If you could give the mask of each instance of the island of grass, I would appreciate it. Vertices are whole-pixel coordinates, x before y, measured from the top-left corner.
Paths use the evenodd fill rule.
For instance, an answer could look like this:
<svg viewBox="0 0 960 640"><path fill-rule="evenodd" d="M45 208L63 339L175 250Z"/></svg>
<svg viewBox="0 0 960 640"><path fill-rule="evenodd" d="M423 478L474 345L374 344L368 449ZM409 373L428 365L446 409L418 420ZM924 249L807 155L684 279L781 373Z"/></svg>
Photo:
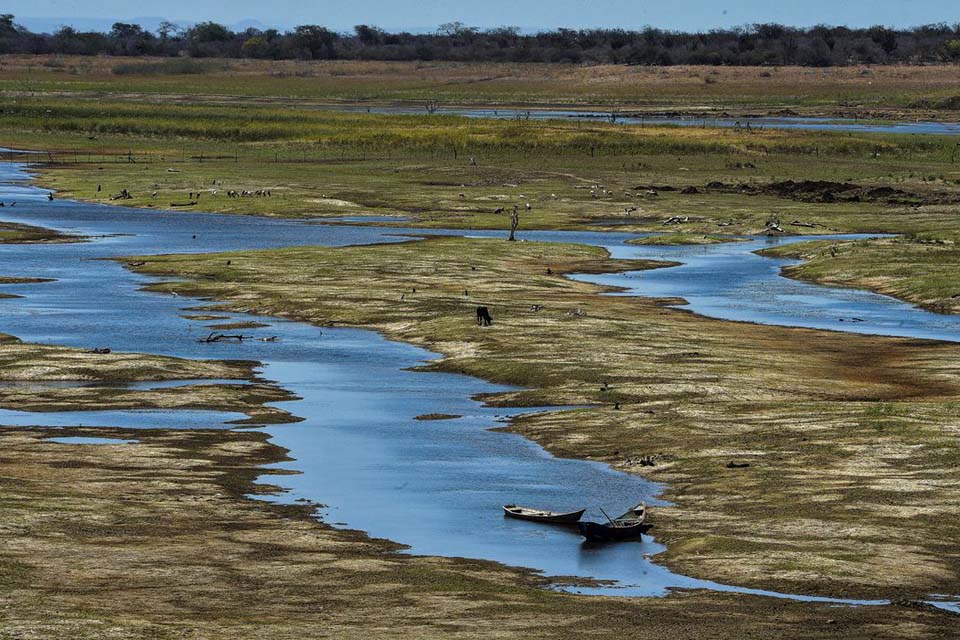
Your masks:
<svg viewBox="0 0 960 640"><path fill-rule="evenodd" d="M642 245L665 246L696 245L709 245L744 241L744 238L729 236L710 235L686 233L664 233L628 240L625 244Z"/></svg>
<svg viewBox="0 0 960 640"><path fill-rule="evenodd" d="M50 243L75 242L83 240L79 237L70 235L49 229L28 225L9 222L0 222L0 243L7 244ZM8 284L11 282L5 282L0 284Z"/></svg>
<svg viewBox="0 0 960 640"><path fill-rule="evenodd" d="M12 336L0 334L0 408L34 412L145 409L196 409L246 413L250 423L258 424L291 422L297 420L281 409L266 405L292 398L290 394L270 384L256 382L253 370L257 363L233 361L202 361L135 353L104 353L65 347L24 343ZM237 380L237 384L186 384L175 388L131 389L129 383L180 380L187 381L209 379ZM43 415L38 415L36 423L43 424ZM64 385L73 381L77 385Z"/></svg>

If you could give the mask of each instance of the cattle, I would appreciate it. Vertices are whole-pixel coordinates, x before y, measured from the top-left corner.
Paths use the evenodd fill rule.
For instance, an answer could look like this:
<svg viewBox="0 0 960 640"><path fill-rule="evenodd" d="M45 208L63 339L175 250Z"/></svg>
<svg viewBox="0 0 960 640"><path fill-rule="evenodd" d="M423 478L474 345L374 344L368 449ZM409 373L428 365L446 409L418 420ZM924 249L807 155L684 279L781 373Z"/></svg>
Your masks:
<svg viewBox="0 0 960 640"><path fill-rule="evenodd" d="M476 317L478 326L490 326L493 321L489 309L485 306L478 306L476 309Z"/></svg>

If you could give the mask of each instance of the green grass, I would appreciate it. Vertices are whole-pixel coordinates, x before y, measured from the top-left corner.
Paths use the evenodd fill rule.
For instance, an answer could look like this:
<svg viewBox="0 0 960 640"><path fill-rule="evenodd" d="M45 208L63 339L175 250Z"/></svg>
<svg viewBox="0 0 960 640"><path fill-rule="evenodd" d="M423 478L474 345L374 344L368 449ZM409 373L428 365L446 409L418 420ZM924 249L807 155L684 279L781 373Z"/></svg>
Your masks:
<svg viewBox="0 0 960 640"><path fill-rule="evenodd" d="M957 244L958 233L938 233L933 235L912 235L891 239L879 239L851 242L810 242L764 251L767 256L800 258L804 263L787 267L784 274L800 279L835 285L869 289L899 298L941 313L960 313L960 249Z"/></svg>

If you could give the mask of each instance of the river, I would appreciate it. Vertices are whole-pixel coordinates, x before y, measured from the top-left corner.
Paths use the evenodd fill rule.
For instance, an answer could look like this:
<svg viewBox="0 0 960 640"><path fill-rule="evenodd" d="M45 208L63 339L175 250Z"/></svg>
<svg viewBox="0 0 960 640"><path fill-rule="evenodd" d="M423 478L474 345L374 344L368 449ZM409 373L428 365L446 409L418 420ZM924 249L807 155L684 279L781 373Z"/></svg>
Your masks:
<svg viewBox="0 0 960 640"><path fill-rule="evenodd" d="M569 120L585 122L613 122L627 126L673 126L719 128L749 127L753 129L782 129L932 135L960 135L960 123L925 121L899 121L859 120L847 118L776 116L736 117L712 114L675 116L665 115L647 115L631 112L607 111L587 111L554 109L478 108L450 106L437 108L432 115L447 115L478 118L536 120ZM330 109L354 112L393 115L424 115L428 113L424 107L412 106L337 106Z"/></svg>
<svg viewBox="0 0 960 640"><path fill-rule="evenodd" d="M203 302L142 291L154 279L131 272L106 258L125 255L219 251L307 245L335 246L403 241L392 228L317 224L270 218L146 210L46 199L46 191L33 186L24 165L0 165L0 201L18 203L0 210L0 219L95 237L88 243L0 246L0 275L51 278L52 282L4 286L3 290L24 297L1 301L0 330L31 342L208 359L244 359L262 362L260 374L303 399L280 405L305 421L263 428L275 443L290 450L293 460L275 466L300 473L276 475L266 468L264 478L288 491L271 499L286 502L302 499L329 505L318 514L335 526L358 529L408 545L410 553L479 558L538 569L548 575L589 577L611 582L595 588L569 587L579 592L658 597L675 588L699 588L805 600L850 601L757 591L679 576L654 562L663 547L650 537L639 543L589 546L569 531L503 518L500 505L512 502L566 508L589 506L592 518L602 517L597 508L620 512L644 499L656 505L661 486L592 461L558 459L519 435L489 430L521 411L486 407L471 397L507 389L465 376L408 370L438 354L388 340L371 331L340 328L322 329L301 323L234 313L221 322L257 321L270 326L244 331L256 336L280 336L281 341L203 344L196 339L210 332L206 322L183 317ZM880 295L790 281L777 275L781 262L755 256L750 251L771 240L682 248L625 245L635 235L623 233L526 232L522 239L577 242L607 247L614 255L680 258L686 267L590 278L629 286L632 294L686 296L695 311L734 319L842 329L837 316L855 313L867 320L855 329L960 341L960 324ZM232 428L239 414L210 411L117 411L37 413L2 410L0 423L13 425L102 426L153 428ZM415 417L429 412L464 416L451 421L417 421ZM498 236L502 233L447 230L438 233ZM898 315L901 319L894 329L880 324Z"/></svg>

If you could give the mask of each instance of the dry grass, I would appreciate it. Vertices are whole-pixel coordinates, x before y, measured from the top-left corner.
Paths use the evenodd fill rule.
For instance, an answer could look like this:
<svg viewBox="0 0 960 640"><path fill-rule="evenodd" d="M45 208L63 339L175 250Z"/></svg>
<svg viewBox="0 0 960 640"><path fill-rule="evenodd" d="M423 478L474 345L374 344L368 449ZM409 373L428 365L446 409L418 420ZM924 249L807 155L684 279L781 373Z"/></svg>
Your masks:
<svg viewBox="0 0 960 640"><path fill-rule="evenodd" d="M145 258L144 271L192 279L154 288L222 300L230 309L291 317L322 324L362 326L445 354L435 367L529 388L490 399L499 403L599 404L599 408L522 419L515 428L563 456L596 458L668 482L668 496L678 506L658 511L659 535L669 544L668 563L691 574L738 584L829 595L915 597L935 591L960 592L958 559L951 549L959 535L960 489L954 470L960 459L954 415L960 399L960 381L954 369L960 346L716 321L665 308L657 300L599 296L600 288L562 278L565 272L624 269L625 263L606 260L603 250L580 246L440 238L398 245L334 249L310 248L219 255ZM496 321L492 329L478 329L472 321L476 304L489 305ZM893 509L911 511L910 536L900 535ZM642 469L630 460L654 455L658 466ZM747 469L727 469L729 461L748 461Z"/></svg>
<svg viewBox="0 0 960 640"><path fill-rule="evenodd" d="M278 507L244 497L269 488L250 485L264 464L280 461L285 452L267 443L263 434L249 432L2 429L0 433L4 479L0 485L3 525L0 529L0 598L0 638L231 639L370 638L557 638L629 635L638 629L666 640L758 636L800 639L842 636L857 640L876 637L945 638L952 632L955 616L921 607L844 608L757 598L690 593L659 599L586 598L543 591L530 574L484 562L396 555L392 544L329 528L308 518L312 506ZM138 440L137 444L114 446L62 445L45 440L53 435L126 437Z"/></svg>
<svg viewBox="0 0 960 640"><path fill-rule="evenodd" d="M422 62L335 61L310 62L294 61L211 60L204 74L166 75L148 71L150 64L162 68L164 60L49 56L4 56L0 58L0 89L12 94L38 90L93 94L189 95L193 101L230 95L254 98L325 101L439 101L463 104L587 106L683 110L688 113L706 109L761 109L787 107L864 117L874 111L903 109L919 99L956 94L958 85L954 65L852 67L821 69L801 67L658 67L600 65ZM148 67L138 75L137 67Z"/></svg>

